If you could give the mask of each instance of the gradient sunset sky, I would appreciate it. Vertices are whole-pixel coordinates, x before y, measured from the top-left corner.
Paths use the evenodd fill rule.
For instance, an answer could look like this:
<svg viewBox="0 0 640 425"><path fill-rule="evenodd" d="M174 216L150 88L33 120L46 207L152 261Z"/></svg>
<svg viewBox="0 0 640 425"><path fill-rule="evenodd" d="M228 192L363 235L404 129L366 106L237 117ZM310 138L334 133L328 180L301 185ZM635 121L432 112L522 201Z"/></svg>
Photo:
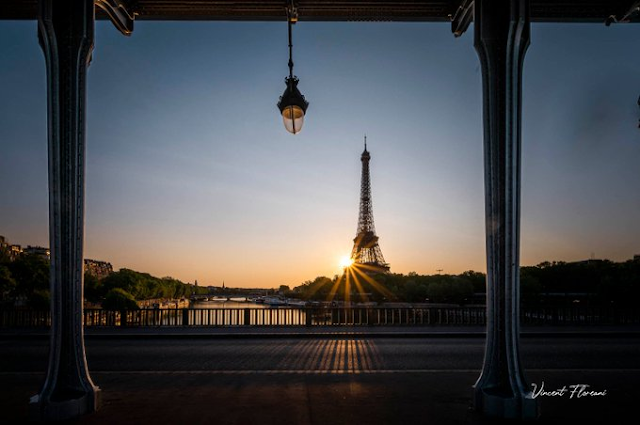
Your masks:
<svg viewBox="0 0 640 425"><path fill-rule="evenodd" d="M317 276L338 274L340 257L350 254L357 224L363 135L367 133L371 162L373 209L381 249L393 272L430 274L485 270L483 160L480 68L473 44L473 30L456 40L445 23L298 23L294 28L294 61L300 89L310 103L303 131L295 137L286 132L276 107L287 73L287 23L169 22L137 22L133 36L124 38L107 22L97 22L93 61L88 73L88 112L85 257L108 261L113 265L201 284L252 287L295 286ZM638 126L640 85L640 25L534 24L524 74L521 264L530 266L546 260L576 261L594 257L622 261L640 253L640 130ZM48 246L48 209L45 63L37 39L36 22L0 21L0 233L16 244Z"/></svg>

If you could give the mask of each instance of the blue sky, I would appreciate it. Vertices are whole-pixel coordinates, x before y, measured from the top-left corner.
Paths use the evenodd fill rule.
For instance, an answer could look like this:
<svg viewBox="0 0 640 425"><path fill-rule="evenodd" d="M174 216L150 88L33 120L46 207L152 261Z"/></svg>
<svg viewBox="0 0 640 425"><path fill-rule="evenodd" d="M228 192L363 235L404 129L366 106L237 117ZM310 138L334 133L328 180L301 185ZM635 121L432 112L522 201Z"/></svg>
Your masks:
<svg viewBox="0 0 640 425"><path fill-rule="evenodd" d="M483 168L480 71L471 31L456 40L445 23L298 23L294 28L294 61L300 89L310 103L302 133L293 137L284 130L276 105L288 73L286 23L168 22L138 22L131 38L120 35L108 22L97 22L93 60L88 73L86 236L85 257L111 261L116 268L125 267L203 284L235 286L295 285L319 275L337 274L339 258L350 253L357 225L361 143L366 132L372 157L373 210L382 251L393 272L456 273L470 269L485 271ZM524 74L521 264L528 265L547 260L579 261L593 256L621 261L640 253L640 191L640 131L637 127L640 78L640 25L534 24ZM34 22L0 21L0 233L16 244L48 245L45 69Z"/></svg>

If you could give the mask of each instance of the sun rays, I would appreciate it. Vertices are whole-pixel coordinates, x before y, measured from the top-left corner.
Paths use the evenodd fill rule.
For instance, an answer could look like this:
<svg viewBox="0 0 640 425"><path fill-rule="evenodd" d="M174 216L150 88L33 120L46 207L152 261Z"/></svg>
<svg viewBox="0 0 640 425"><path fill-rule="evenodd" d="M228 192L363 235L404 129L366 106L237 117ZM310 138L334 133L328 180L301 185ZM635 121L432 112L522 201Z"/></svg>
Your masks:
<svg viewBox="0 0 640 425"><path fill-rule="evenodd" d="M354 264L354 260L348 256L344 256L340 259L340 263L339 264L340 268L344 270L344 269L348 268Z"/></svg>
<svg viewBox="0 0 640 425"><path fill-rule="evenodd" d="M375 280L372 276L381 273L380 269L373 266L356 262L351 258L343 257L340 263L342 270L342 275L335 276L333 280L324 282L325 285L331 284L331 288L327 295L326 301L335 301L342 298L346 305L350 305L353 296L354 301L366 302L371 302L372 295L378 294L387 299L393 299L395 295L383 285ZM320 284L316 287L312 288L312 293L316 293L320 288Z"/></svg>
<svg viewBox="0 0 640 425"><path fill-rule="evenodd" d="M311 301L329 303L333 305L343 305L350 306L351 304L366 303L370 306L374 303L395 300L397 295L388 286L393 279L386 268L370 264L361 263L359 258L344 256L337 259L336 263L340 265L340 271L331 278L323 276L318 276L314 280L303 283L304 299Z"/></svg>

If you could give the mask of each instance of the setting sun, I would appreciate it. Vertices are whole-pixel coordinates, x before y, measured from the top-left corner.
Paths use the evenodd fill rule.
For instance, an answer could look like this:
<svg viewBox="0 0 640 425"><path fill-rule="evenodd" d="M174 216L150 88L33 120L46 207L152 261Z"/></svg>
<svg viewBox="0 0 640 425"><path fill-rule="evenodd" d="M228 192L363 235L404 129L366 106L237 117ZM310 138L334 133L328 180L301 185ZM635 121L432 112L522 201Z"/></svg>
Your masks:
<svg viewBox="0 0 640 425"><path fill-rule="evenodd" d="M341 259L339 264L342 269L350 267L353 263L353 259L347 256L343 256Z"/></svg>

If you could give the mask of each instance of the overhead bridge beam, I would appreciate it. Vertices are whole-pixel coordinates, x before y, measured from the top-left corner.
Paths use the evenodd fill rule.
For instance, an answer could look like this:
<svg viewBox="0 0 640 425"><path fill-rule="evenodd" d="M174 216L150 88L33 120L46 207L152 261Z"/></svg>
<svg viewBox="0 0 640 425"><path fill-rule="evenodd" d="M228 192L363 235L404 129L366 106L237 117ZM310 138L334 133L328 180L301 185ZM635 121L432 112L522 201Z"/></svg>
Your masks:
<svg viewBox="0 0 640 425"><path fill-rule="evenodd" d="M115 13L126 20L126 15L137 20L195 20L282 21L286 19L284 0L97 0L99 8L96 19L113 19ZM466 11L473 0L297 0L300 21L403 21L426 22L450 22L461 7ZM531 22L605 22L613 16L616 22L621 21L638 22L637 15L626 16L632 11L638 0L530 0ZM37 0L1 0L0 5L0 19L37 19Z"/></svg>

